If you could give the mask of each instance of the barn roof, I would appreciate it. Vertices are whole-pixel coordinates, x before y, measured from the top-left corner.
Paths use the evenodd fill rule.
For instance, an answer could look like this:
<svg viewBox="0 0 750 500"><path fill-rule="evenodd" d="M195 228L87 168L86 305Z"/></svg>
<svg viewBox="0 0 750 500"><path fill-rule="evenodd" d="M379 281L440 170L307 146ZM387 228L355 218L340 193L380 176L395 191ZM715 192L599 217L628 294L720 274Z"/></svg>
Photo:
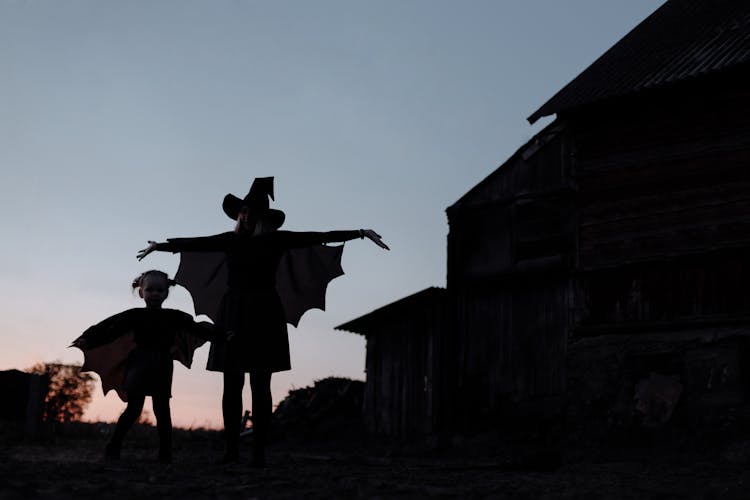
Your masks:
<svg viewBox="0 0 750 500"><path fill-rule="evenodd" d="M444 297L445 289L440 287L430 287L421 291L381 307L367 314L335 327L335 329L363 335L375 333L380 326L392 322L396 319L404 317L422 309L436 305Z"/></svg>
<svg viewBox="0 0 750 500"><path fill-rule="evenodd" d="M522 178L518 174L517 169L528 168L529 159L559 135L561 128L557 122L553 122L537 133L522 146L513 153L509 158L463 195L459 199L446 209L449 217L457 210L464 206L498 201L498 199L522 196L528 192L531 186L525 185ZM556 153L555 158L560 157Z"/></svg>
<svg viewBox="0 0 750 500"><path fill-rule="evenodd" d="M530 116L527 120L532 124L540 118L602 100L624 96L748 64L750 60L750 0L669 0L637 26Z"/></svg>

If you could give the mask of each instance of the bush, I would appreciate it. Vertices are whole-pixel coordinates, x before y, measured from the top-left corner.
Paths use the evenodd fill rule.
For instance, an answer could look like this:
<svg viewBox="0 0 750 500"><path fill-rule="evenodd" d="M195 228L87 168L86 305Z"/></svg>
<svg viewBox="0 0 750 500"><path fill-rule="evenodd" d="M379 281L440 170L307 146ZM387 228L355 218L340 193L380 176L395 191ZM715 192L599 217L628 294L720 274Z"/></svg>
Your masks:
<svg viewBox="0 0 750 500"><path fill-rule="evenodd" d="M50 422L69 422L81 420L86 406L90 403L95 386L94 378L91 374L80 372L81 366L77 364L65 364L58 362L39 363L26 370L31 373L46 375L49 382L47 394L45 398L44 420Z"/></svg>

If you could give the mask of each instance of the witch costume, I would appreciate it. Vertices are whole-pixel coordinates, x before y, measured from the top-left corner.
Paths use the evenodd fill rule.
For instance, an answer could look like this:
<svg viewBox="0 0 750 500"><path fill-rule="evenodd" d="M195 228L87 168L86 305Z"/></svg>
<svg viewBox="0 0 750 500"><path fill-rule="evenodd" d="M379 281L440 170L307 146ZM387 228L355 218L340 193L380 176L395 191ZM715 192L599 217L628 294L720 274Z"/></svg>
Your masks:
<svg viewBox="0 0 750 500"><path fill-rule="evenodd" d="M287 327L288 318L277 287L278 268L282 259L290 250L337 242L343 242L362 237L360 231L301 232L277 231L285 219L282 211L268 208L268 196L273 197L272 178L260 178L255 181L244 200L228 194L223 203L224 212L232 219L236 219L243 204L262 214L275 230L267 233L254 235L246 233L227 232L211 236L190 238L169 238L166 243L157 243L154 250L174 252L220 252L224 254L227 268L226 287L215 318L217 330L225 332L231 340L227 342L212 342L207 367L211 371L248 373L254 370L276 372L291 369ZM330 268L340 268L340 248L336 248ZM181 272L177 271L176 280L180 282ZM195 295L195 290L185 286Z"/></svg>
<svg viewBox="0 0 750 500"><path fill-rule="evenodd" d="M264 465L264 448L271 416L271 402L270 383L271 373L291 369L286 322L297 323L299 316L292 317L282 300L279 288L280 261L291 269L300 267L288 262L289 253L304 248L311 248L314 255L308 261L323 263L323 295L327 280L344 273L340 268L341 247L324 247L325 243L349 241L363 236L362 230L321 232L294 232L277 230L283 223L285 216L282 211L269 208L269 197L273 200L273 177L255 179L247 195L241 199L229 193L223 200L223 209L227 216L236 221L243 209L262 219L262 224L271 231L258 234L247 232L229 232L204 237L168 239L165 243L155 243L152 249L160 251L182 252L180 270L175 277L179 283L181 276L194 274L190 268L200 267L199 272L217 281L214 263L201 262L193 252L219 252L226 266L224 289L214 318L221 341L212 342L206 369L224 372L224 392L222 401L227 449L224 462L238 461L238 445L242 407L241 396L245 373L249 373L253 402L253 465ZM312 272L307 272L308 279L292 279L283 288L304 288ZM197 306L202 284L192 287L185 283Z"/></svg>

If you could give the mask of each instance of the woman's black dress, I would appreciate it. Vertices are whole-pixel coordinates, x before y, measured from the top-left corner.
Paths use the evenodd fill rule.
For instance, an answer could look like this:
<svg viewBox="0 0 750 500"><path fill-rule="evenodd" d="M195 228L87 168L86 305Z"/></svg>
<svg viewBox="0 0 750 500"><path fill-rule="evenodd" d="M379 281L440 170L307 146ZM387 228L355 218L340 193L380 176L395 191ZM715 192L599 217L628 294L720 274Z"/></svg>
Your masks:
<svg viewBox="0 0 750 500"><path fill-rule="evenodd" d="M285 313L276 288L276 272L282 256L286 250L333 242L342 242L361 237L358 231L305 232L276 231L259 235L240 234L231 232L205 237L168 239L167 243L158 243L156 250L173 252L222 251L226 253L228 273L228 290L223 297L216 325L219 331L232 332L230 341L212 341L207 370L226 372L249 372L255 370L273 372L289 370L291 366Z"/></svg>

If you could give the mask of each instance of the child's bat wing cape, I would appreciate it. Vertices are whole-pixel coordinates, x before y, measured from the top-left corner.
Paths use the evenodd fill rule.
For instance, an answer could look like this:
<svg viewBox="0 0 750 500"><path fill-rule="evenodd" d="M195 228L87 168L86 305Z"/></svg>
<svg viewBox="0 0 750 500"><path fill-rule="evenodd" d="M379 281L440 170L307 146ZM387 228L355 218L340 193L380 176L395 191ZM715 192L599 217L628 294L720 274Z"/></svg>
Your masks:
<svg viewBox="0 0 750 500"><path fill-rule="evenodd" d="M111 390L115 390L122 401L127 402L127 394L124 389L124 383L126 362L130 353L136 346L133 337L133 331L129 331L111 342L91 349L81 349L84 355L84 362L80 371L92 371L99 375L102 384L102 388L105 395Z"/></svg>
<svg viewBox="0 0 750 500"><path fill-rule="evenodd" d="M143 315L144 308L136 308L116 314L87 329L72 345L79 339L84 339L93 346L82 350L85 359L80 371L92 371L99 375L105 396L110 390L115 390L121 400L127 402L127 394L124 388L125 371L129 355L136 347L134 336L134 327L142 319L138 316ZM195 350L207 341L194 333L198 329L205 331L201 336L210 336L208 323L193 323L192 317L186 313L172 310L179 316L186 327L175 329L175 341L171 349L172 357L190 369Z"/></svg>
<svg viewBox="0 0 750 500"><path fill-rule="evenodd" d="M314 308L325 310L325 296L328 283L335 278L344 274L341 264L343 245L335 246L317 245L312 247L293 249L285 252L278 267L276 277L277 290L284 308L287 322L296 327L304 313L308 310ZM179 268L175 276L175 281L186 288L192 296L196 315L204 314L216 322L222 297L226 291L228 274L225 254L221 252L181 252Z"/></svg>

